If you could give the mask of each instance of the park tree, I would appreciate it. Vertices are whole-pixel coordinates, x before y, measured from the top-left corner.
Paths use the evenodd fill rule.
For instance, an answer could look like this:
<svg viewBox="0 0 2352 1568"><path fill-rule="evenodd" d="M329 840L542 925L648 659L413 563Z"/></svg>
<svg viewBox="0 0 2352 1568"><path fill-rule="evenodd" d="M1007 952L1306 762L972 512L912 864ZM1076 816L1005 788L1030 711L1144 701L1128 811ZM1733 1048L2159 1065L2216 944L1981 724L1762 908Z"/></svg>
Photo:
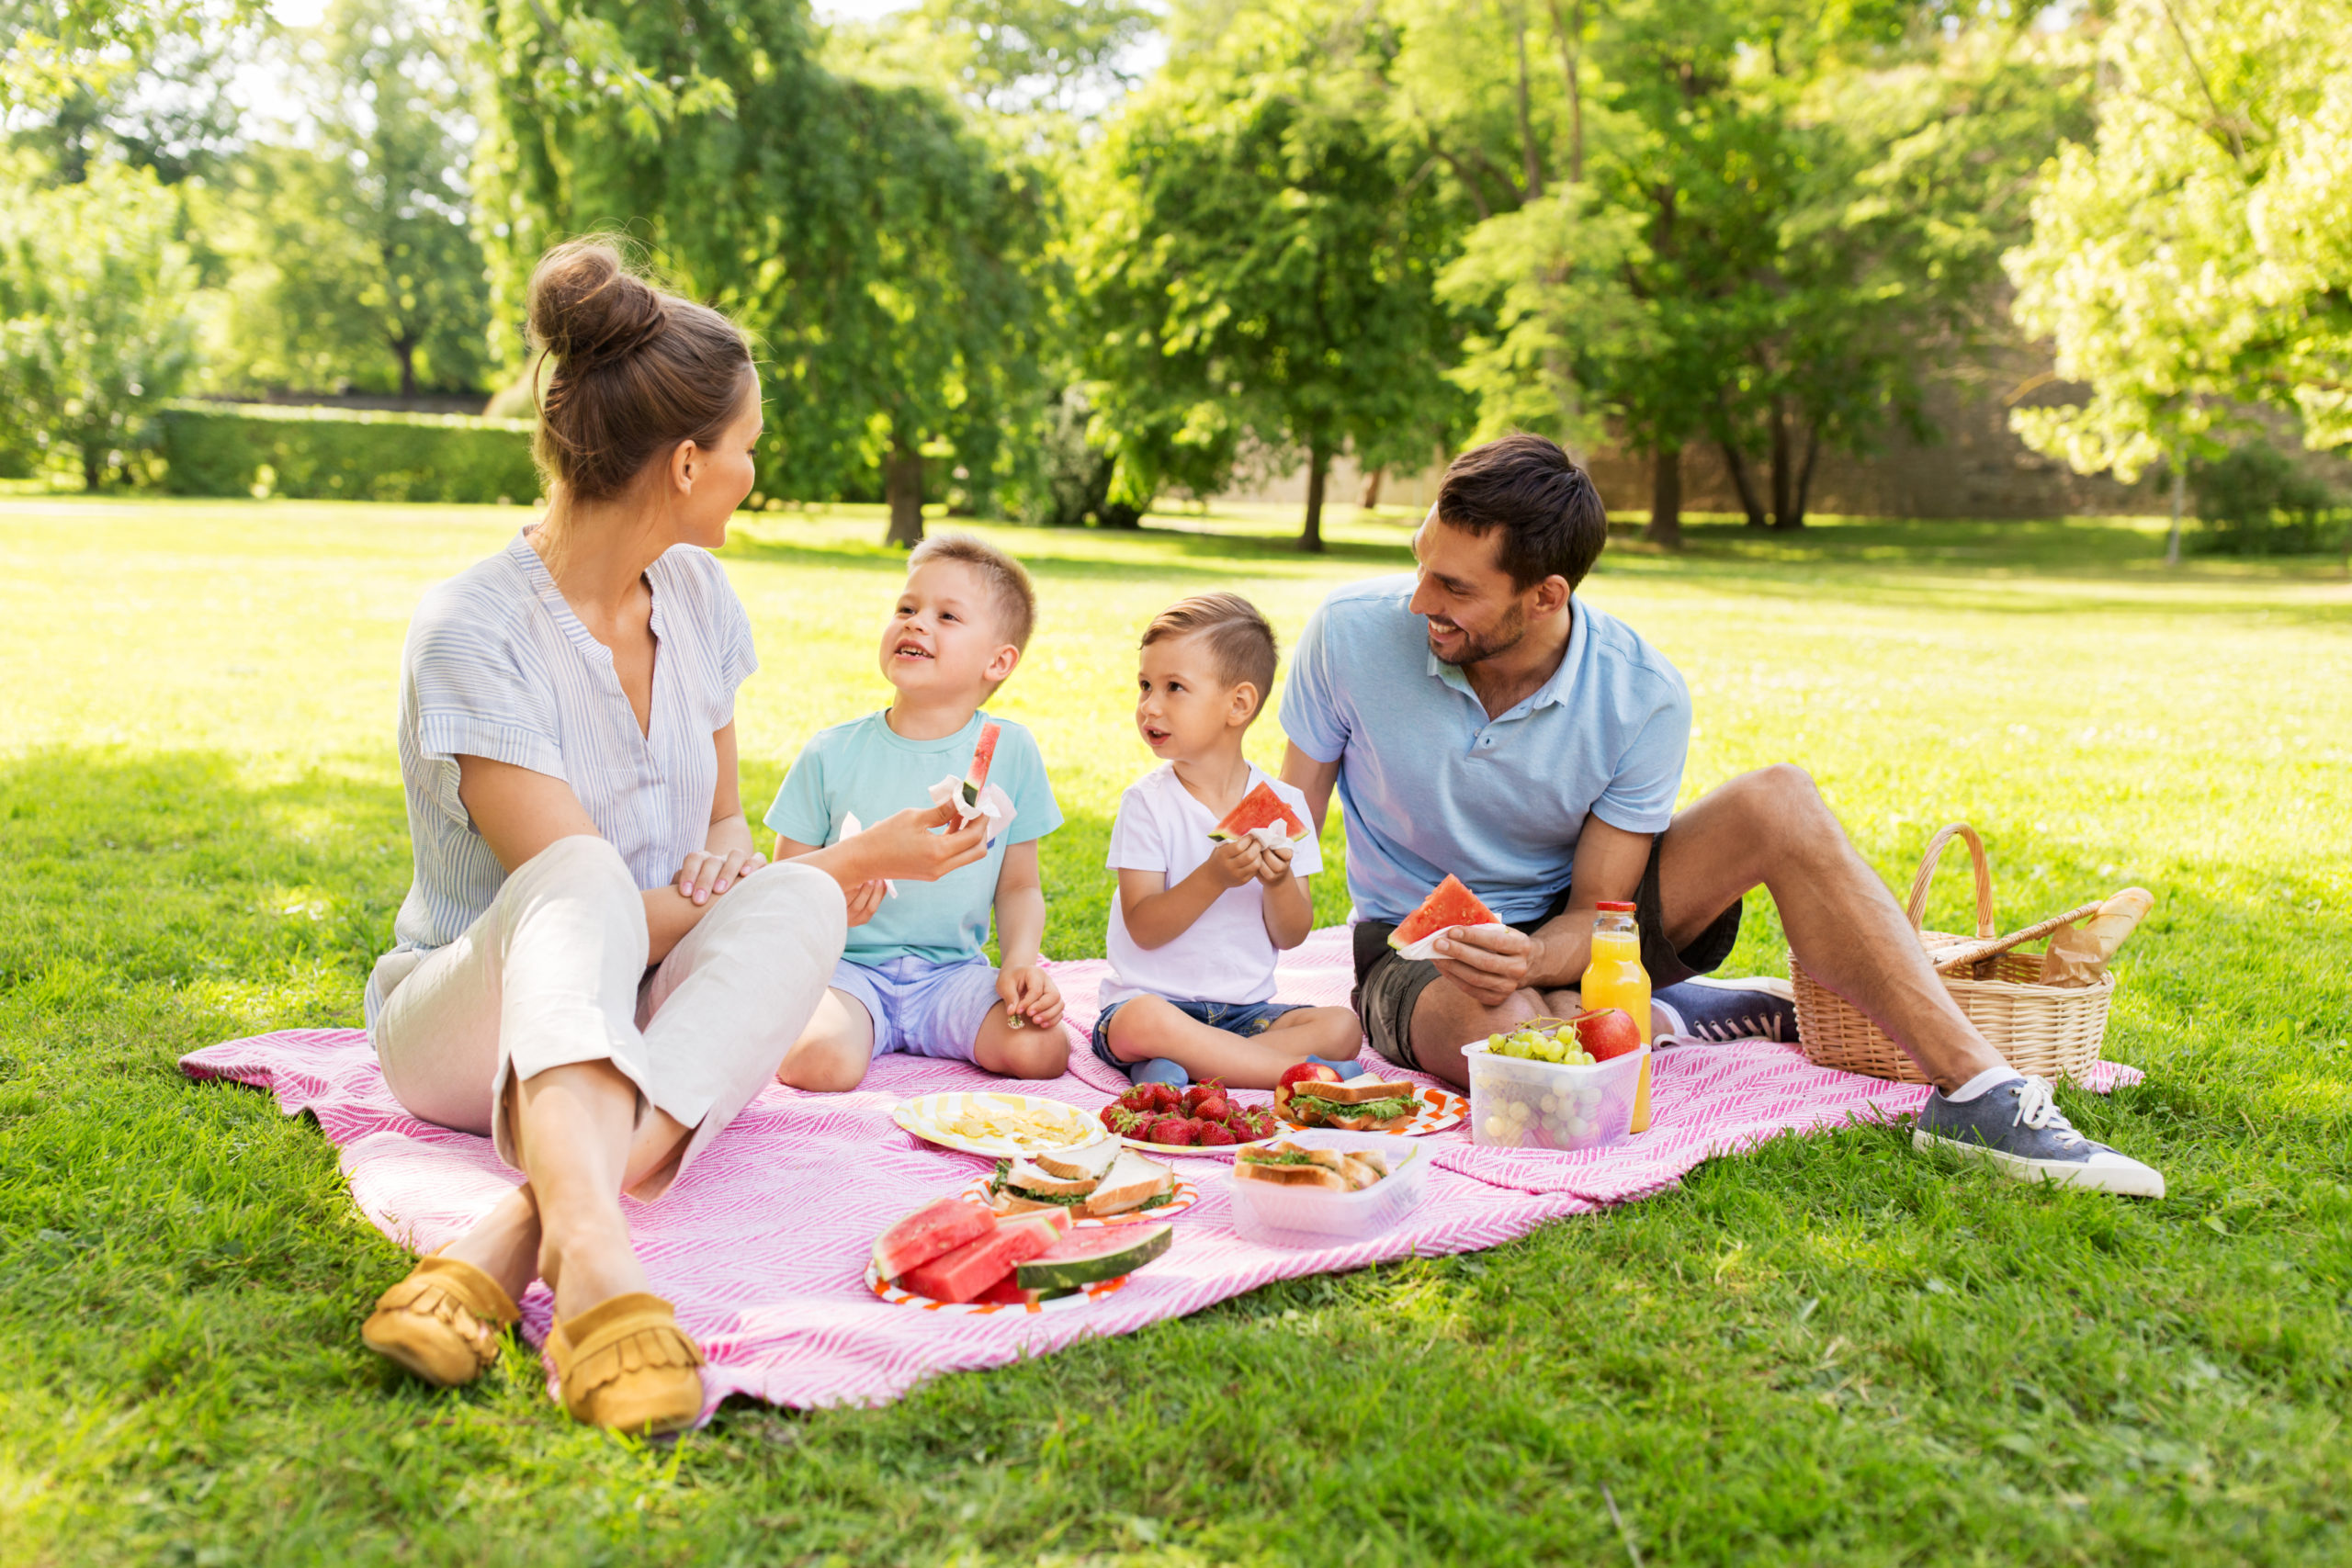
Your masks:
<svg viewBox="0 0 2352 1568"><path fill-rule="evenodd" d="M1333 6L1280 17L1254 11L1235 16L1204 47L1177 52L1160 79L1128 103L1098 148L1085 226L1073 243L1084 346L1121 453L1153 479L1179 478L1205 490L1246 446L1269 460L1304 459L1308 479L1301 547L1321 549L1321 513L1332 461L1351 448L1376 464L1405 449L1434 450L1465 411L1442 373L1453 356L1452 331L1433 288L1452 243L1441 207L1386 120L1377 81L1393 46L1388 29Z"/></svg>
<svg viewBox="0 0 2352 1568"><path fill-rule="evenodd" d="M234 269L212 372L229 382L327 389L347 385L413 397L424 389L476 390L488 373L488 285L466 173L473 144L466 18L431 0L336 0L320 28L287 40L294 75L308 103L300 141L256 146L236 164L221 242Z"/></svg>
<svg viewBox="0 0 2352 1568"><path fill-rule="evenodd" d="M923 453L949 454L971 473L989 473L999 457L997 412L1034 378L1035 272L1046 243L1048 196L1032 167L944 94L918 80L857 78L828 70L806 5L702 0L657 13L612 0L495 0L490 10L495 62L494 126L481 169L492 207L504 215L496 275L511 301L536 254L557 237L603 228L632 235L676 286L742 320L761 344L770 410L761 464L767 487L777 493L834 494L879 466L892 503L894 541L919 536Z"/></svg>
<svg viewBox="0 0 2352 1568"><path fill-rule="evenodd" d="M151 172L109 160L94 165L80 183L16 189L0 208L0 393L29 416L37 441L74 448L87 489L128 469L156 405L175 394L195 363L191 304L198 279L186 245L179 241L180 202Z"/></svg>
<svg viewBox="0 0 2352 1568"><path fill-rule="evenodd" d="M2103 79L2094 138L2067 145L2050 165L2032 201L2032 237L2008 255L2018 322L2054 343L2057 377L2086 386L2088 396L2055 406L2014 410L2011 423L2027 443L2085 473L2110 470L2127 483L2159 460L2172 472L2173 525L2166 558L2178 561L2185 479L2192 460L2219 455L2243 405L2270 404L2301 419L2305 444L2320 449L2352 444L2352 211L2345 175L2352 166L2352 4L2329 0L2126 0L2098 43Z"/></svg>
<svg viewBox="0 0 2352 1568"><path fill-rule="evenodd" d="M1678 543L1683 451L1704 442L1720 449L1752 522L1800 525L1821 453L1867 450L1893 425L1921 434L1922 340L1942 343L1957 359L1982 335L1999 249L2021 231L2028 172L2056 139L2082 73L2056 44L2012 27L1946 27L1934 8L1888 4L1822 13L1764 0L1634 0L1605 6L1489 3L1408 31L1398 103L1478 215L1445 282L1446 298L1477 325L1457 378L1480 399L1482 429L1527 425L1586 445L1608 434L1652 462L1651 539Z"/></svg>

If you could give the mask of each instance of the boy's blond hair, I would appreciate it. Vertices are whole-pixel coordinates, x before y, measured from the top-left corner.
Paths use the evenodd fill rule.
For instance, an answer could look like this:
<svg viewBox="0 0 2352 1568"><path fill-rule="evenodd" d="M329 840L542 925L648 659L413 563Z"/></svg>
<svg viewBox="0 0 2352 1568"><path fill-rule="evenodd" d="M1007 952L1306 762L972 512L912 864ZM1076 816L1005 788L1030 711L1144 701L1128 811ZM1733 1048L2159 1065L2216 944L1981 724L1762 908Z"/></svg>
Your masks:
<svg viewBox="0 0 2352 1568"><path fill-rule="evenodd" d="M908 571L937 560L965 564L978 573L987 588L1005 640L1023 652L1035 626L1036 595L1027 572L1012 556L974 535L949 533L928 536L913 547L908 558Z"/></svg>
<svg viewBox="0 0 2352 1568"><path fill-rule="evenodd" d="M1185 598L1165 609L1148 625L1139 645L1146 648L1159 640L1193 636L1204 636L1215 672L1227 686L1252 683L1258 695L1252 721L1270 700L1278 661L1275 634L1264 615L1245 597L1227 592L1216 592Z"/></svg>

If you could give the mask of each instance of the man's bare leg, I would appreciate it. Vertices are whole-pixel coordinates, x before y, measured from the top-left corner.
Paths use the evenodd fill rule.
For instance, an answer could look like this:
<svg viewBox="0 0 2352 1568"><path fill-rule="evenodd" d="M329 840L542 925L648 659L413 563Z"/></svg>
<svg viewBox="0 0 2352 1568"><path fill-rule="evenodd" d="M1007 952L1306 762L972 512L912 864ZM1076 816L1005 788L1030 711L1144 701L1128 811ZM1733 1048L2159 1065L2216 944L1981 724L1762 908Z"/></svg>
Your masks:
<svg viewBox="0 0 2352 1568"><path fill-rule="evenodd" d="M1790 944L1814 977L1857 1006L1910 1055L1937 1087L1949 1092L2004 1061L1951 998L1887 887L1856 852L1808 775L1793 766L1777 765L1734 778L1676 815L1659 850L1659 890L1667 937L1679 948L1694 940L1716 916L1758 885L1771 893Z"/></svg>

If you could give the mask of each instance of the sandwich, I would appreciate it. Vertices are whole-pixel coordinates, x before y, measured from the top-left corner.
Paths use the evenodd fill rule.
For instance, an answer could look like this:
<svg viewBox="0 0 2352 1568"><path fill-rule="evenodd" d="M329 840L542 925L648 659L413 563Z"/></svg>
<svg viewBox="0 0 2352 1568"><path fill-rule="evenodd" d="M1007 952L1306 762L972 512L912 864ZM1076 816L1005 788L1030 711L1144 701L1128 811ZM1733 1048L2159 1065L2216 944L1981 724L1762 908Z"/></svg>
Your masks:
<svg viewBox="0 0 2352 1568"><path fill-rule="evenodd" d="M1339 1192L1357 1191L1385 1179L1392 1171L1385 1155L1373 1151L1348 1151L1303 1147L1283 1140L1266 1146L1244 1148L1237 1155L1234 1174L1236 1180L1255 1180L1281 1186L1317 1188Z"/></svg>
<svg viewBox="0 0 2352 1568"><path fill-rule="evenodd" d="M1309 1078L1292 1083L1286 1103L1279 1108L1283 1118L1298 1127L1354 1131L1388 1131L1411 1120L1421 1110L1417 1089L1411 1083L1380 1081L1365 1076L1337 1082Z"/></svg>
<svg viewBox="0 0 2352 1568"><path fill-rule="evenodd" d="M989 1189L989 1205L1001 1217L1057 1207L1067 1210L1075 1218L1102 1218L1159 1207L1174 1199L1174 1171L1125 1147L1117 1139L1104 1139L1083 1148L1039 1156L1034 1159L999 1160Z"/></svg>

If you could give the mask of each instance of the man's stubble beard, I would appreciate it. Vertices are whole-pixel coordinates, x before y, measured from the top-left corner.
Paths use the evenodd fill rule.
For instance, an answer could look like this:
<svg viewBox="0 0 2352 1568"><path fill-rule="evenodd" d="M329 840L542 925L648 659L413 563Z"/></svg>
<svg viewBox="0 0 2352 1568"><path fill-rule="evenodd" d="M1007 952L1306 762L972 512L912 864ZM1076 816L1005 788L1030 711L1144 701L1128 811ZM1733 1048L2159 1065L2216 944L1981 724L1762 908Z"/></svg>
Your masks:
<svg viewBox="0 0 2352 1568"><path fill-rule="evenodd" d="M1475 664L1508 652L1528 635L1528 618L1523 606L1514 604L1499 625L1490 633L1481 636L1461 626L1464 641L1463 649L1452 657L1438 652L1432 644L1431 652L1442 662L1458 668Z"/></svg>

